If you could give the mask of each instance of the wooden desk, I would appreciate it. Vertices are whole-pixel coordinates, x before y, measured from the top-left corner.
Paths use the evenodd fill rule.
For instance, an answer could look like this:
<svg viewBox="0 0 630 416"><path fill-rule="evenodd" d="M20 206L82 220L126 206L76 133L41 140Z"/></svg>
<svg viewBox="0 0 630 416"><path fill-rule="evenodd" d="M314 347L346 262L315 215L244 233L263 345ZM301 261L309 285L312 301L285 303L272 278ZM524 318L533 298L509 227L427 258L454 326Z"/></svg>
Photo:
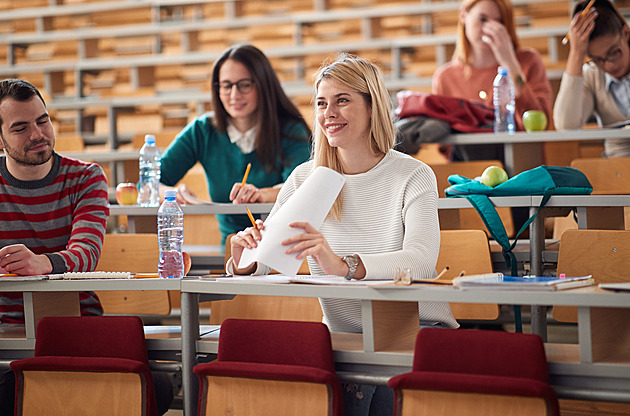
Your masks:
<svg viewBox="0 0 630 416"><path fill-rule="evenodd" d="M212 203L214 204L196 205L183 205L181 206L185 216L190 215L205 215L228 214L246 214L247 206L253 214L261 214L265 215L269 213L274 204L270 203L238 204L226 203ZM158 207L144 207L133 205L110 205L110 216L125 215L128 217L128 230L131 234L136 232L136 220L138 217L157 216Z"/></svg>
<svg viewBox="0 0 630 416"><path fill-rule="evenodd" d="M192 368L197 362L197 354L217 353L217 340L200 340L198 299L201 294L213 300L229 299L235 294L246 294L354 299L362 300L364 334L333 334L337 369L344 380L383 382L393 375L409 371L413 356L410 342L414 333L409 332L399 345L391 345L378 329L384 326L393 327L393 321L382 313L374 313L377 309L383 311L383 305L404 305L408 313L415 310L408 305L420 301L479 303L570 305L578 306L579 345L546 345L552 383L560 397L630 402L630 326L626 325L630 317L630 293L615 293L592 288L585 288L555 292L511 291L462 291L449 287L414 286L410 287L377 288L359 285L349 286L320 285L217 282L211 279L152 279L92 280L2 282L2 291L20 291L26 294L102 290L182 290L181 338L148 339L147 345L153 357L169 351L171 355L181 353L184 388L185 414L194 416L198 393ZM31 318L33 303L25 301L26 336L0 337L0 356L9 360L32 355L35 340L34 323Z"/></svg>
<svg viewBox="0 0 630 416"><path fill-rule="evenodd" d="M0 355L12 354L6 350L30 351L34 350L37 319L34 312L37 308L37 295L46 294L54 294L75 293L81 291L143 290L179 290L181 282L177 279L97 279L75 280L4 281L0 283L0 290L4 292L23 292L25 320L24 331L8 331L7 336L0 337ZM68 309L73 307L72 302L78 309L78 295L74 299L56 295L43 315L53 316L61 314L66 316Z"/></svg>
<svg viewBox="0 0 630 416"><path fill-rule="evenodd" d="M530 257L532 274L539 274L543 273L544 229L544 216L566 215L566 210L576 208L578 215L578 227L586 229L589 225L587 208L620 207L630 206L630 195L581 195L571 196L560 195L552 196L542 211L530 226ZM226 204L196 205L183 206L184 215L228 214L245 214L245 204ZM528 207L531 215L535 213L542 200L542 196L513 196L511 197L494 197L490 198L494 205L498 207ZM127 215L129 223L129 232L135 232L135 218L143 216L155 216L158 208L152 207L126 206L111 205L110 210L110 216ZM449 209L472 208L471 204L464 198L438 198L438 209ZM268 214L274 205L270 204L249 204L250 210L256 214ZM545 331L535 331L540 334Z"/></svg>
<svg viewBox="0 0 630 416"><path fill-rule="evenodd" d="M577 130L549 131L526 133L528 132L517 132L512 134L504 133L482 133L454 134L447 137L439 143L458 145L491 144L503 144L504 148L504 160L506 170L510 176L518 172L515 171L515 160L514 144L520 144L549 142L572 141L600 141L609 138L630 138L630 129L581 129Z"/></svg>
<svg viewBox="0 0 630 416"><path fill-rule="evenodd" d="M451 287L422 286L382 288L357 285L352 286L252 283L231 283L226 279L219 281L208 279L184 279L181 284L182 296L182 360L185 415L196 415L196 381L192 370L198 353L217 353L218 341L198 340L198 298L200 294L226 295L231 294L249 294L279 296L326 297L362 300L364 334L333 334L333 344L337 370L345 375L359 373L364 381L385 380L393 375L410 371L413 355L412 345L406 340L407 348L392 345L382 340L379 328L393 325L391 318L374 312L397 301L409 305L413 302L424 301L545 305L573 305L579 307L579 345L566 345L548 344L547 348L552 384L560 397L622 401L630 402L630 326L626 325L630 317L630 293L617 293L605 291L593 287L553 292L519 291L461 291ZM406 309L414 313L414 307Z"/></svg>

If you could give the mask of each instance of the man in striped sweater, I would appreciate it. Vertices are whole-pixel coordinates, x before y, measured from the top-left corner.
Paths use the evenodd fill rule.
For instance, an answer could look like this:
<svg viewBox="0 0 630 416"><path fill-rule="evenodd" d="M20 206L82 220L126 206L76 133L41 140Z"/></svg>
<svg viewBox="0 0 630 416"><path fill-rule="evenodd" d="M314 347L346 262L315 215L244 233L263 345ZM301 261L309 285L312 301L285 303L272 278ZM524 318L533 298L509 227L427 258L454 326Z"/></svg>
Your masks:
<svg viewBox="0 0 630 416"><path fill-rule="evenodd" d="M0 157L0 272L22 275L35 275L94 270L100 256L109 210L106 178L100 166L60 156L54 152L55 137L52 124L43 99L37 89L25 80L7 79L0 82L0 148L4 148L4 155ZM21 293L0 293L0 324L23 324L24 318ZM102 309L95 293L81 293L81 310L84 315L102 314Z"/></svg>
<svg viewBox="0 0 630 416"><path fill-rule="evenodd" d="M15 79L0 80L0 149L4 149L4 155L0 155L0 273L11 273L21 275L35 275L94 270L99 259L109 213L107 182L101 166L61 156L54 152L55 133L43 99L36 87L26 81ZM22 293L0 292L0 325L24 325L24 316ZM81 315L101 315L102 307L94 292L80 292ZM12 408L12 375L9 370L0 379L0 409Z"/></svg>

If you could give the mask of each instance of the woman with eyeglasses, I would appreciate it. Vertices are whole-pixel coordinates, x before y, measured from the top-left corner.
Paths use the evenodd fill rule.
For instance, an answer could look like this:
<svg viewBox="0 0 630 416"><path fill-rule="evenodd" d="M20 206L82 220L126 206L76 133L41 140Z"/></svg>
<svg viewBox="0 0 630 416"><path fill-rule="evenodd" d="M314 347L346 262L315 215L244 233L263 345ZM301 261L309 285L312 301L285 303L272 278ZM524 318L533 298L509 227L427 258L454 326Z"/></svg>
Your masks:
<svg viewBox="0 0 630 416"><path fill-rule="evenodd" d="M570 46L566 69L563 75L554 107L554 122L557 129L579 129L594 116L600 126L608 126L627 121L630 117L630 30L626 22L614 5L607 0L596 0L591 8L582 15L589 0L576 4L569 30L569 40ZM605 144L605 156L610 157L630 157L630 139L606 139Z"/></svg>
<svg viewBox="0 0 630 416"><path fill-rule="evenodd" d="M164 185L173 186L199 161L203 167L208 183L210 196L213 202L252 203L256 202L265 203L274 202L282 184L297 165L309 159L311 131L303 117L284 92L268 59L259 49L250 45L236 45L227 49L215 63L212 72L212 104L213 114L205 114L196 118L178 134L163 155L161 162L161 181ZM223 241L227 235L243 229L250 223L246 215L219 215L218 219ZM178 201L185 202L183 194L195 195L184 184L178 187ZM243 177L250 162L251 166L246 184L241 186Z"/></svg>
<svg viewBox="0 0 630 416"><path fill-rule="evenodd" d="M509 0L464 0L459 11L458 36L452 60L437 69L432 79L432 93L462 98L483 104L489 108L493 108L493 81L497 74L498 66L506 67L515 85L515 119L518 130L523 130L522 115L526 110L539 110L545 112L550 120L553 99L551 86L548 80L543 62L538 52L531 48L521 48L516 34L513 13L513 7ZM503 145L480 145L473 148L459 149L468 155L453 154L454 159L503 159Z"/></svg>

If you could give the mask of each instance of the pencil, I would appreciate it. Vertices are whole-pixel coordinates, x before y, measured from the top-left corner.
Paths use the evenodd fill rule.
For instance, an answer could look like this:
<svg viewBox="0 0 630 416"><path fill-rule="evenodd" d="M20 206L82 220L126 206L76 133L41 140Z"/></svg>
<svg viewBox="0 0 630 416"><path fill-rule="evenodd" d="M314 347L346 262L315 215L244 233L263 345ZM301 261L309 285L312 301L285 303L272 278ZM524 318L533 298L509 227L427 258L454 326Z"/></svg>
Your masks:
<svg viewBox="0 0 630 416"><path fill-rule="evenodd" d="M595 1L596 0L590 0L586 7L581 11L580 16L580 17L584 17L588 11L593 5ZM567 34L562 40L562 45L567 44L570 36L567 32Z"/></svg>
<svg viewBox="0 0 630 416"><path fill-rule="evenodd" d="M256 222L251 212L247 206L246 208L247 214L253 226L256 227Z"/></svg>
<svg viewBox="0 0 630 416"><path fill-rule="evenodd" d="M12 273L8 273L6 274L0 274L0 277L16 277L20 275Z"/></svg>
<svg viewBox="0 0 630 416"><path fill-rule="evenodd" d="M438 275L435 279L436 280L440 279L449 269L449 266L446 266Z"/></svg>
<svg viewBox="0 0 630 416"><path fill-rule="evenodd" d="M251 163L248 163L244 176L242 180L241 187L243 187L246 183L248 176L249 173L251 168Z"/></svg>

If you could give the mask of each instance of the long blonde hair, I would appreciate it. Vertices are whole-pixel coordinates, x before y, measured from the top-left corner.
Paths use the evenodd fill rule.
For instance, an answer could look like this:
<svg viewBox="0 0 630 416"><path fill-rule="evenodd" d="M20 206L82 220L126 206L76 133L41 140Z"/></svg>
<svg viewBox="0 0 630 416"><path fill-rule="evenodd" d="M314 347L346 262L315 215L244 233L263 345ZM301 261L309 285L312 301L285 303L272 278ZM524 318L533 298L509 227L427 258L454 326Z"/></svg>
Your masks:
<svg viewBox="0 0 630 416"><path fill-rule="evenodd" d="M335 61L321 67L315 75L313 102L315 109L318 86L324 79L337 81L362 95L371 110L371 118L369 146L374 155L385 154L394 147L395 133L391 116L392 104L380 70L377 66L366 60L353 55L344 53L339 55ZM314 135L314 146L313 146L315 166L324 166L344 174L344 169L336 148L331 147L324 132L317 122L316 116L313 129ZM342 196L341 193L333 205L331 212L336 219L340 220L342 209Z"/></svg>
<svg viewBox="0 0 630 416"><path fill-rule="evenodd" d="M492 0L498 7L500 12L502 23L505 27L512 41L513 46L515 51L519 49L519 41L516 34L513 13L513 7L509 0ZM460 18L457 29L458 35L455 49L452 60L459 60L468 65L471 53L471 45L465 34L465 26ZM464 10L468 12L478 3L484 0L464 0L461 7Z"/></svg>

